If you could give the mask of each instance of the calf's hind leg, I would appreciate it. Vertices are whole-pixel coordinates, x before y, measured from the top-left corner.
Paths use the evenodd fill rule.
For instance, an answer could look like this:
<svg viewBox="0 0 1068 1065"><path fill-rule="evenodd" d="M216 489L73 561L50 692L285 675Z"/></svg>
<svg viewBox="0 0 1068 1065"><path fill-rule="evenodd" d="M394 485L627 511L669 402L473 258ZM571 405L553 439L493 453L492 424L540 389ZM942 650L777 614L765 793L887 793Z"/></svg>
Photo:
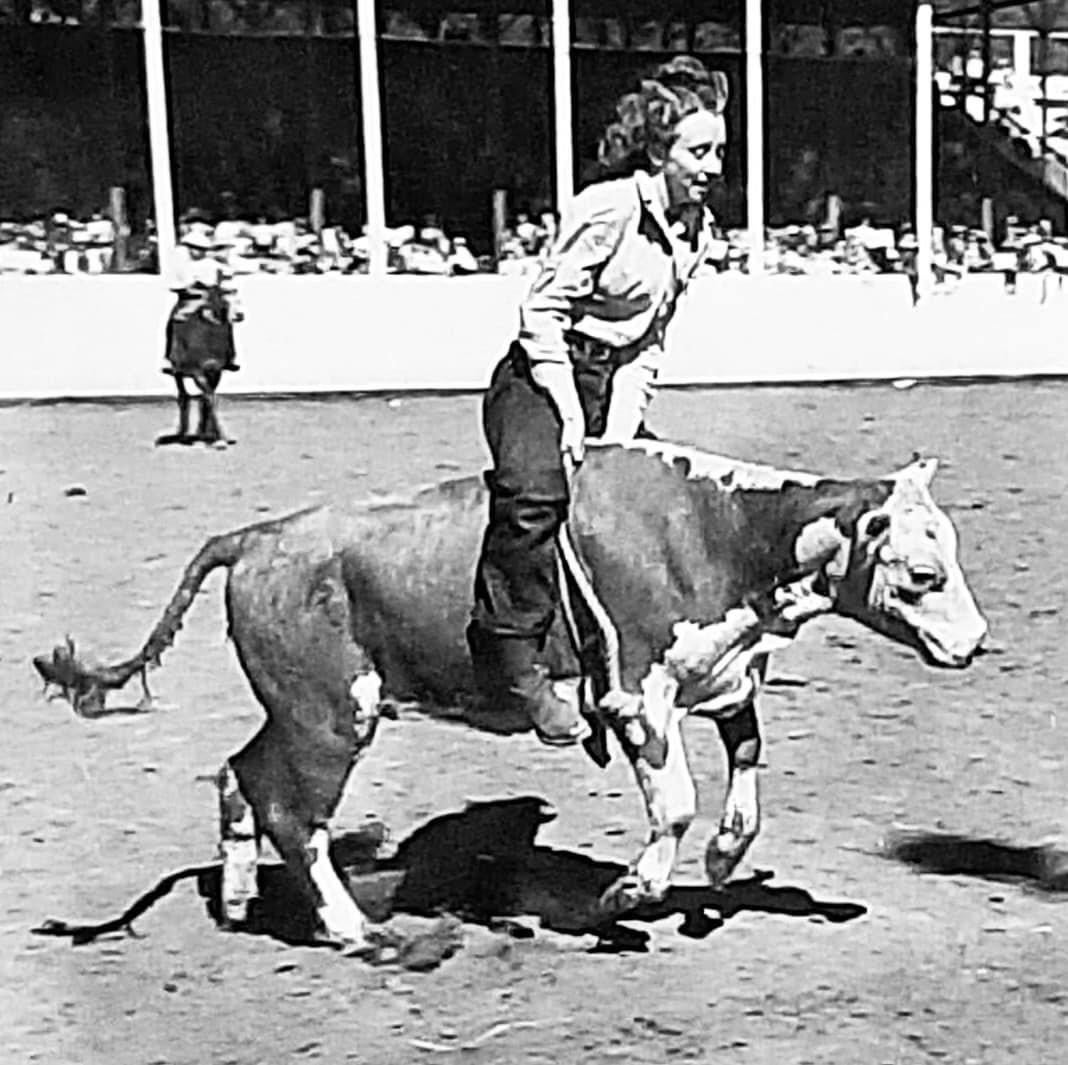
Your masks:
<svg viewBox="0 0 1068 1065"><path fill-rule="evenodd" d="M329 827L355 762L372 741L379 718L380 680L369 657L353 638L349 603L336 557L299 552L292 546L287 566L274 556L270 567L234 571L228 596L232 637L242 665L269 719L249 744L229 761L241 791L252 809L256 828L270 840L317 914L322 933L333 942L358 949L367 947L367 921L331 862Z"/></svg>
<svg viewBox="0 0 1068 1065"><path fill-rule="evenodd" d="M237 775L228 761L219 772L216 779L219 803L220 852L221 864L220 891L220 919L223 927L231 928L247 923L250 903L259 896L258 881L259 842L260 834L251 804L241 791Z"/></svg>
<svg viewBox="0 0 1068 1065"><path fill-rule="evenodd" d="M329 824L355 761L355 753L326 743L312 744L308 735L302 738L299 752L275 724L269 723L230 763L242 797L247 796L248 820L238 824L238 830L261 829L286 864L297 885L316 912L321 933L328 941L359 952L369 948L368 923L331 861ZM223 910L226 914L228 901L240 904L242 894L249 898L246 869L256 852L242 839L224 839Z"/></svg>

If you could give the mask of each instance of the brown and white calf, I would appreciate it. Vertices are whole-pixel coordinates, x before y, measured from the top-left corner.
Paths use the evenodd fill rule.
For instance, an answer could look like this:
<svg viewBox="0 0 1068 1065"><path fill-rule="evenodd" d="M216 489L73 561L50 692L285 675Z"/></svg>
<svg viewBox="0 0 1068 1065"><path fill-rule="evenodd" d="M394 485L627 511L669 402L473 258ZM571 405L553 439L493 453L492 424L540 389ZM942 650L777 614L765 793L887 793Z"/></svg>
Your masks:
<svg viewBox="0 0 1068 1065"><path fill-rule="evenodd" d="M663 442L640 441L625 447L593 447L575 480L572 518L561 548L571 594L548 648L554 673L608 733L614 734L634 770L648 810L650 836L629 870L601 899L605 918L665 895L681 840L696 813L696 794L681 727L690 712L714 717L727 752L729 784L718 831L708 844L706 866L712 885L726 881L759 830L757 771L761 741L756 704L770 652L792 639L808 617L835 611L914 648L931 665L967 666L988 630L958 564L956 532L928 491L936 463L919 461L884 479L833 479L757 466ZM229 567L226 599L232 643L268 720L246 746L227 760L219 776L223 860L223 913L238 924L255 896L258 842L265 834L303 885L329 938L359 950L368 943L368 923L329 860L329 827L351 771L391 702L418 703L426 713L463 717L475 728L508 733L528 726L476 698L464 639L472 574L487 506L481 481L474 477L429 488L404 501L317 508L214 537L194 557L158 623L137 655L112 667L88 668L66 646L34 660L45 680L60 685L80 713L101 709L106 694L159 662L204 578L216 567ZM580 663L575 646L595 649Z"/></svg>

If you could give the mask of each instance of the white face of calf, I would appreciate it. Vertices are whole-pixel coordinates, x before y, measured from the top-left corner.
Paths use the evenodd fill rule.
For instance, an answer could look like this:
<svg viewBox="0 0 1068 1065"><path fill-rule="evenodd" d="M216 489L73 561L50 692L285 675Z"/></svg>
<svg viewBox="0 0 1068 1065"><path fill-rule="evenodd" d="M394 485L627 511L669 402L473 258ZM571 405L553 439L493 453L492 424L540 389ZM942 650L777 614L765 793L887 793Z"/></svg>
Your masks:
<svg viewBox="0 0 1068 1065"><path fill-rule="evenodd" d="M970 662L989 630L975 602L958 561L956 531L947 515L935 503L928 488L938 465L935 460L919 460L894 475L895 489L883 505L862 515L858 521L845 576L837 586L838 609L879 632L920 649L933 664L961 668Z"/></svg>

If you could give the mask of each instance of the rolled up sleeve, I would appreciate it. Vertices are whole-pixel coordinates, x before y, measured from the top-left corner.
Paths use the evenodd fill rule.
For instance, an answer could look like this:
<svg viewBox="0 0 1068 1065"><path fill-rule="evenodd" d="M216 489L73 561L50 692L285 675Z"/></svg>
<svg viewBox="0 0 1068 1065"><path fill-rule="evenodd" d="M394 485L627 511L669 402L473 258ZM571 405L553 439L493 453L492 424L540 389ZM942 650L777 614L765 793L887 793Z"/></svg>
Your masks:
<svg viewBox="0 0 1068 1065"><path fill-rule="evenodd" d="M604 197L595 185L576 198L570 223L566 223L559 239L520 306L519 341L533 364L546 363L569 364L570 360L565 334L579 313L577 305L593 293L599 271L614 253L621 240L628 217L628 205Z"/></svg>

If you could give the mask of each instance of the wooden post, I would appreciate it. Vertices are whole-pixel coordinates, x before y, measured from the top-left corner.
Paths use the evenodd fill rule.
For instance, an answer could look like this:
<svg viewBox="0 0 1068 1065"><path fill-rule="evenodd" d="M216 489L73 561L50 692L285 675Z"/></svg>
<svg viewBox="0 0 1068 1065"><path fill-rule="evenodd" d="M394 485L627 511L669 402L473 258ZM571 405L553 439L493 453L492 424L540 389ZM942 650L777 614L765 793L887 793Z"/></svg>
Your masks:
<svg viewBox="0 0 1068 1065"><path fill-rule="evenodd" d="M491 190L491 252L494 270L498 268L500 251L497 206L498 186L510 182L512 178L505 160L505 124L502 88L500 35L500 0L489 0L480 19L482 38L489 46L483 134L480 146L481 176Z"/></svg>
<svg viewBox="0 0 1068 1065"><path fill-rule="evenodd" d="M992 197L984 196L982 200L981 207L982 228L992 242L996 242L995 232L994 209L994 202Z"/></svg>
<svg viewBox="0 0 1068 1065"><path fill-rule="evenodd" d="M1048 127L1048 65L1050 35L1048 29L1042 29L1039 34L1041 67L1040 73L1041 141L1041 157L1044 162L1047 155Z"/></svg>
<svg viewBox="0 0 1068 1065"><path fill-rule="evenodd" d="M130 229L126 212L125 189L120 186L112 186L109 191L109 213L114 227L113 256L111 268L111 272L124 272L127 266L128 252L128 241Z"/></svg>
<svg viewBox="0 0 1068 1065"><path fill-rule="evenodd" d="M388 249L386 239L386 219L383 140L382 136L375 0L357 0L357 26L360 66L361 120L362 124L368 243L369 247L369 275L378 276L386 275L388 263Z"/></svg>
<svg viewBox="0 0 1068 1065"><path fill-rule="evenodd" d="M494 268L499 269L503 247L504 235L508 225L508 194L507 189L493 189L492 198L493 250Z"/></svg>
<svg viewBox="0 0 1068 1065"><path fill-rule="evenodd" d="M749 275L761 275L764 270L764 247L765 243L764 202L763 31L762 0L745 0L745 72L747 153L746 199L747 217L748 267Z"/></svg>
<svg viewBox="0 0 1068 1065"><path fill-rule="evenodd" d="M932 0L919 0L916 13L915 34L916 53L915 80L915 225L917 244L917 256L918 292L921 299L930 291L932 275L933 203L933 63Z"/></svg>
<svg viewBox="0 0 1068 1065"><path fill-rule="evenodd" d="M312 231L320 237L325 224L325 197L324 190L320 187L316 187L311 190L309 201L309 220Z"/></svg>
<svg viewBox="0 0 1068 1065"><path fill-rule="evenodd" d="M992 104L992 87L991 83L992 63L991 33L992 15L991 0L982 0L981 22L982 26L982 68L983 86L982 123L985 127L989 122Z"/></svg>
<svg viewBox="0 0 1068 1065"><path fill-rule="evenodd" d="M574 194L571 47L571 24L569 0L552 0L552 51L555 145L556 207L558 215L562 217L568 209Z"/></svg>
<svg viewBox="0 0 1068 1065"><path fill-rule="evenodd" d="M142 14L146 91L146 111L149 136L155 225L160 276L170 277L174 272L177 240L172 179L169 127L169 111L166 84L161 15L162 0L142 0Z"/></svg>

